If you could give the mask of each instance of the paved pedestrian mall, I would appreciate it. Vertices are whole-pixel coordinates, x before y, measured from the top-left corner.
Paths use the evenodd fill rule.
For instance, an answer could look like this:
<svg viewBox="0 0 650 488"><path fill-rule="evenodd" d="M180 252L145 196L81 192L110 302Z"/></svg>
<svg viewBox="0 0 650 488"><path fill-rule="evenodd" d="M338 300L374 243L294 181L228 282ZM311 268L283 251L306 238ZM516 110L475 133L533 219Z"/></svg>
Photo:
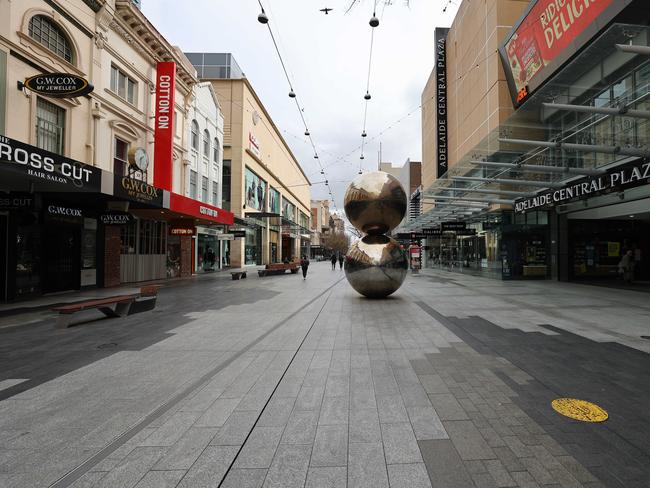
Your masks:
<svg viewBox="0 0 650 488"><path fill-rule="evenodd" d="M331 271L329 263L313 263L306 281L298 275L259 278L251 272L246 280L232 281L225 274L170 284L160 291L156 310L122 319L100 319L95 311L77 318L85 324L63 330L54 328L54 315L31 313L28 325L0 327L0 487L221 487L225 488L358 487L650 487L650 423L647 412L650 396L650 337L650 302L646 293L556 282L503 282L442 271L409 275L403 287L389 300L367 300L352 291L341 270ZM601 423L585 423L562 416L552 409L551 401L565 396L593 402L608 412L609 419Z"/></svg>

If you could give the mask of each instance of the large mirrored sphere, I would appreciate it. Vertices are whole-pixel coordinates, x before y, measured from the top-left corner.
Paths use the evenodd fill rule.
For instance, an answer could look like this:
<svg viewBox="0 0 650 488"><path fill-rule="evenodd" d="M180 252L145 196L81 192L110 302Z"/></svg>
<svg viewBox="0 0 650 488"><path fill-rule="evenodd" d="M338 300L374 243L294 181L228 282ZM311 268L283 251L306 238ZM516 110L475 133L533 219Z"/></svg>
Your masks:
<svg viewBox="0 0 650 488"><path fill-rule="evenodd" d="M352 245L346 256L345 265L345 274L351 286L359 293L369 298L383 298L395 292L402 284L407 274L408 266L407 254L400 248L398 241L384 235L368 235Z"/></svg>
<svg viewBox="0 0 650 488"><path fill-rule="evenodd" d="M407 199L405 191L399 181L391 175L385 172L378 171L360 175L349 185L344 198L344 208L349 221L358 229L367 234L383 234L397 227L404 217L407 206Z"/></svg>

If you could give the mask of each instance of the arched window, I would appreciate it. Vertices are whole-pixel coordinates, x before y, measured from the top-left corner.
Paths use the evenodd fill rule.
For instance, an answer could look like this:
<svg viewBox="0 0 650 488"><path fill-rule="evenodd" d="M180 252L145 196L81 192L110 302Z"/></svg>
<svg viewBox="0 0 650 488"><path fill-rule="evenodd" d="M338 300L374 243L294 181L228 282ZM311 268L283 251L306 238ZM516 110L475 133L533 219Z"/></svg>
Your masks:
<svg viewBox="0 0 650 488"><path fill-rule="evenodd" d="M215 138L213 144L213 162L218 165L220 156L219 147L219 143L218 138Z"/></svg>
<svg viewBox="0 0 650 488"><path fill-rule="evenodd" d="M192 120L191 127L191 146L194 150L198 151L199 149L199 128L198 123L196 120Z"/></svg>
<svg viewBox="0 0 650 488"><path fill-rule="evenodd" d="M73 61L73 52L71 43L64 32L53 20L46 16L42 15L35 15L29 20L28 31L30 37L51 51L72 64Z"/></svg>
<svg viewBox="0 0 650 488"><path fill-rule="evenodd" d="M211 157L210 156L210 134L208 130L204 130L203 139L203 155L207 158Z"/></svg>

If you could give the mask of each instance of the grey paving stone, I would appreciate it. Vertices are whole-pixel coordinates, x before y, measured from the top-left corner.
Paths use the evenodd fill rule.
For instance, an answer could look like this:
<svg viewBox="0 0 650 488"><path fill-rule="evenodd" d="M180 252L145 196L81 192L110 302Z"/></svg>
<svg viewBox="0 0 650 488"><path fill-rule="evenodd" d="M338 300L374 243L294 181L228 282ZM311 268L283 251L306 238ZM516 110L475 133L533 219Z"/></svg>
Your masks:
<svg viewBox="0 0 650 488"><path fill-rule="evenodd" d="M281 426L285 426L292 411L296 399L290 398L277 398L273 397L269 402L259 420L257 425L261 427Z"/></svg>
<svg viewBox="0 0 650 488"><path fill-rule="evenodd" d="M373 372L373 383L376 397L384 396L389 395L395 395L399 394L399 389L394 377L389 369L388 373L379 375Z"/></svg>
<svg viewBox="0 0 650 488"><path fill-rule="evenodd" d="M447 433L434 408L430 406L415 406L406 408L408 416L417 440L444 439L450 438Z"/></svg>
<svg viewBox="0 0 650 488"><path fill-rule="evenodd" d="M348 375L329 375L327 379L325 391L325 397L348 396L350 392L349 391L349 382L350 380Z"/></svg>
<svg viewBox="0 0 650 488"><path fill-rule="evenodd" d="M444 421L447 420L466 420L469 418L453 394L449 393L448 394L440 393L438 394L429 394L428 396L440 419Z"/></svg>
<svg viewBox="0 0 650 488"><path fill-rule="evenodd" d="M376 402L374 391L372 388L362 387L364 388L355 388L351 389L350 394L351 408L359 410L362 409L376 408L377 403Z"/></svg>
<svg viewBox="0 0 650 488"><path fill-rule="evenodd" d="M498 460L483 460L487 470L494 480L497 487L512 487L518 485L512 478L502 463Z"/></svg>
<svg viewBox="0 0 650 488"><path fill-rule="evenodd" d="M538 459L530 457L532 458L521 458L520 460L526 469L537 482L542 485L547 484L551 484L555 483L555 479L553 477L549 472Z"/></svg>
<svg viewBox="0 0 650 488"><path fill-rule="evenodd" d="M401 395L397 394L398 395L392 395L382 396L377 398L377 405L379 417L381 423L391 423L408 422L408 415L402 399Z"/></svg>
<svg viewBox="0 0 650 488"><path fill-rule="evenodd" d="M325 399L324 397L320 413L319 424L327 425L348 424L348 417L349 397L330 397Z"/></svg>
<svg viewBox="0 0 650 488"><path fill-rule="evenodd" d="M217 432L217 428L200 428L191 428L173 445L166 451L164 455L156 464L153 468L155 470L185 470L189 469Z"/></svg>
<svg viewBox="0 0 650 488"><path fill-rule="evenodd" d="M210 406L196 422L195 426L200 427L220 427L224 425L228 418L235 409L241 400L237 398L225 398L223 399L219 398Z"/></svg>
<svg viewBox="0 0 650 488"><path fill-rule="evenodd" d="M238 448L233 446L208 446L202 453L178 484L178 488L216 488L222 479L237 453Z"/></svg>
<svg viewBox="0 0 650 488"><path fill-rule="evenodd" d="M451 440L425 440L418 442L423 460L433 487L458 488L464 488L473 486L473 482Z"/></svg>
<svg viewBox="0 0 650 488"><path fill-rule="evenodd" d="M333 466L343 466L347 464L348 432L348 425L319 425L316 434L311 455L310 466L324 467Z"/></svg>
<svg viewBox="0 0 650 488"><path fill-rule="evenodd" d="M377 410L373 408L371 409L364 409L358 410L354 409L350 411L349 438L349 443L372 443L381 441L381 432Z"/></svg>
<svg viewBox="0 0 650 488"><path fill-rule="evenodd" d="M418 376L423 375L432 375L436 373L436 371L431 363L426 359L411 359L410 363L414 371Z"/></svg>
<svg viewBox="0 0 650 488"><path fill-rule="evenodd" d="M224 445L241 446L252 428L259 415L257 411L233 411L230 415L223 426L219 428L216 434L209 444L213 445Z"/></svg>
<svg viewBox="0 0 650 488"><path fill-rule="evenodd" d="M528 471L519 471L517 472L512 472L511 476L516 482L518 487L523 488L540 488L540 486L531 475Z"/></svg>
<svg viewBox="0 0 650 488"><path fill-rule="evenodd" d="M313 444L316 433L316 429L318 422L319 414L319 410L303 411L294 410L291 415L285 428L281 441L284 444Z"/></svg>
<svg viewBox="0 0 650 488"><path fill-rule="evenodd" d="M197 420L201 414L197 412L177 412L139 444L142 446L171 446L181 438Z"/></svg>
<svg viewBox="0 0 650 488"><path fill-rule="evenodd" d="M413 464L389 464L388 469L389 483L391 488L431 488L432 486L424 463L417 463Z"/></svg>
<svg viewBox="0 0 650 488"><path fill-rule="evenodd" d="M349 446L348 471L347 488L388 488L389 484L388 482L387 471L382 444L381 442L378 443L351 443Z"/></svg>
<svg viewBox="0 0 650 488"><path fill-rule="evenodd" d="M164 449L157 447L138 447L133 450L117 467L108 473L100 481L99 488L132 488L158 460L163 455Z"/></svg>
<svg viewBox="0 0 650 488"><path fill-rule="evenodd" d="M583 466L577 460L570 456L560 456L556 458L572 476L580 482L584 483L595 482L598 480Z"/></svg>
<svg viewBox="0 0 650 488"><path fill-rule="evenodd" d="M175 488L185 473L184 469L180 471L149 471L135 486L135 488Z"/></svg>
<svg viewBox="0 0 650 488"><path fill-rule="evenodd" d="M305 488L338 488L345 487L347 483L347 467L310 467L307 474Z"/></svg>
<svg viewBox="0 0 650 488"><path fill-rule="evenodd" d="M490 459L496 459L496 455L483 438L472 422L468 420L466 421L444 421L443 424L451 440L458 451L459 455L463 460Z"/></svg>
<svg viewBox="0 0 650 488"><path fill-rule="evenodd" d="M267 473L268 469L237 469L233 468L228 473L221 486L221 488L261 488Z"/></svg>
<svg viewBox="0 0 650 488"><path fill-rule="evenodd" d="M414 433L410 423L385 424L381 424L382 440L387 464L416 463L423 462Z"/></svg>
<svg viewBox="0 0 650 488"><path fill-rule="evenodd" d="M106 472L87 472L72 484L70 488L92 488L98 486L99 482L106 474ZM0 486L11 487L13 483L10 483L8 478L4 479L0 473Z"/></svg>
<svg viewBox="0 0 650 488"><path fill-rule="evenodd" d="M234 467L241 468L269 468L282 435L283 427L260 427L258 424L254 429L242 449L236 460Z"/></svg>
<svg viewBox="0 0 650 488"><path fill-rule="evenodd" d="M297 410L310 410L319 409L321 405L324 392L324 386L314 387L308 387L303 385L295 402L294 408Z"/></svg>
<svg viewBox="0 0 650 488"><path fill-rule="evenodd" d="M404 403L405 407L420 406L430 406L431 404L426 392L419 384L415 385L400 387L400 392L402 396Z"/></svg>
<svg viewBox="0 0 650 488"><path fill-rule="evenodd" d="M418 374L418 378L423 387L427 393L439 394L440 393L450 393L448 388L440 376L436 374Z"/></svg>
<svg viewBox="0 0 650 488"><path fill-rule="evenodd" d="M493 447L493 450L501 462L504 466L509 472L518 471L524 471L525 469L523 465L518 458L512 451L509 447L505 446L503 447Z"/></svg>
<svg viewBox="0 0 650 488"><path fill-rule="evenodd" d="M471 475L473 481L476 488L498 488L496 483L493 478L489 473L481 473L479 474L475 474Z"/></svg>
<svg viewBox="0 0 650 488"><path fill-rule="evenodd" d="M264 482L264 488L302 488L305 483L309 462L310 455L309 450L303 446L281 445L278 448Z"/></svg>

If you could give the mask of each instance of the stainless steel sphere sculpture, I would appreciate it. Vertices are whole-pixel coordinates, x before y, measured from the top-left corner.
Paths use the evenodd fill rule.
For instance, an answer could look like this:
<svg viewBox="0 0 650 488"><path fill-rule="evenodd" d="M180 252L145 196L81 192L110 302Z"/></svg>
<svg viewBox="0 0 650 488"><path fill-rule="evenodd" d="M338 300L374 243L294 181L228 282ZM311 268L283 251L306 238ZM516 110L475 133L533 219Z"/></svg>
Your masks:
<svg viewBox="0 0 650 488"><path fill-rule="evenodd" d="M345 273L349 283L357 292L369 298L384 298L395 292L402 284L406 276L408 268L407 254L400 248L399 243L385 234L398 226L406 213L407 199L404 190L398 180L388 173L378 171L360 175L349 185L344 198L344 209L349 220L355 227L366 235L351 246L345 261Z"/></svg>

